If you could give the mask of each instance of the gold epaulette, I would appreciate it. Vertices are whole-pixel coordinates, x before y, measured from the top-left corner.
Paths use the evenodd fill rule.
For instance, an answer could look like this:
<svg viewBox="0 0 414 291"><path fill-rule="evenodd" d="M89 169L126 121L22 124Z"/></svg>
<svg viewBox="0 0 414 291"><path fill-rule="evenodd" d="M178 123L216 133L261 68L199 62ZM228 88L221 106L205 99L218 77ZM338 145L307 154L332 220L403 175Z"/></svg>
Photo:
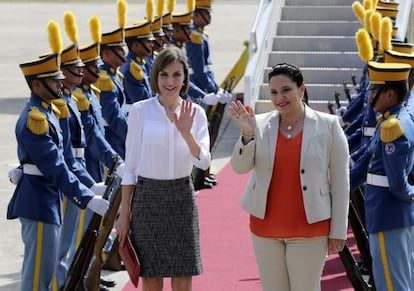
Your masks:
<svg viewBox="0 0 414 291"><path fill-rule="evenodd" d="M77 107L80 112L89 110L90 106L90 102L86 95L83 92L81 88L76 88L72 93L73 96L76 101Z"/></svg>
<svg viewBox="0 0 414 291"><path fill-rule="evenodd" d="M404 134L404 130L401 126L400 122L397 118L396 115L392 115L386 120L381 124L381 133L380 137L382 141L386 143L391 142L397 139L403 135Z"/></svg>
<svg viewBox="0 0 414 291"><path fill-rule="evenodd" d="M91 88L94 92L98 101L100 100L100 96L101 90L94 85L92 83Z"/></svg>
<svg viewBox="0 0 414 291"><path fill-rule="evenodd" d="M116 72L116 73L120 79L121 81L122 82L123 82L124 76L122 72L121 72L119 68L118 68Z"/></svg>
<svg viewBox="0 0 414 291"><path fill-rule="evenodd" d="M143 80L144 78L144 74L141 68L136 62L132 61L131 60L130 67L130 71L133 77L137 80Z"/></svg>
<svg viewBox="0 0 414 291"><path fill-rule="evenodd" d="M102 91L111 91L115 86L115 84L111 78L106 71L102 71L100 74L100 76L95 84L97 88L98 88Z"/></svg>
<svg viewBox="0 0 414 291"><path fill-rule="evenodd" d="M193 30L191 34L191 42L195 44L201 44L203 43L203 39L201 35L198 31Z"/></svg>
<svg viewBox="0 0 414 291"><path fill-rule="evenodd" d="M27 128L33 133L37 135L41 135L46 133L49 129L49 125L45 113L40 112L38 108L33 106L28 114L27 124Z"/></svg>
<svg viewBox="0 0 414 291"><path fill-rule="evenodd" d="M57 109L57 113L55 110L55 113L59 119L66 118L70 115L69 110L66 100L62 98L58 98L60 99L56 99L52 100L52 105L55 105Z"/></svg>

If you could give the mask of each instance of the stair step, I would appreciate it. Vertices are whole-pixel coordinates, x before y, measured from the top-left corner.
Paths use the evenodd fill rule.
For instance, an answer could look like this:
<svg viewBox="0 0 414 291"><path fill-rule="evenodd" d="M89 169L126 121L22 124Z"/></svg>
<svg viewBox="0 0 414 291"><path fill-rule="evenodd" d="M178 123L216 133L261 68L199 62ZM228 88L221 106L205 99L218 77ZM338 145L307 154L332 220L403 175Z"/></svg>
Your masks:
<svg viewBox="0 0 414 291"><path fill-rule="evenodd" d="M286 6L282 8L282 15L281 20L293 21L298 20L323 21L333 21L337 20L346 21L353 21L357 19L352 9L351 4L346 6Z"/></svg>
<svg viewBox="0 0 414 291"><path fill-rule="evenodd" d="M279 21L276 34L280 36L283 35L310 36L354 36L356 31L361 27L360 21Z"/></svg>
<svg viewBox="0 0 414 291"><path fill-rule="evenodd" d="M357 76L358 79L362 72L360 68L329 68L325 67L321 68L311 67L300 67L306 84L313 83L318 83L329 84L336 83L343 84L343 82L350 84L352 83L352 76ZM264 75L263 82L268 84L268 75L271 70L271 67L266 67L264 71Z"/></svg>
<svg viewBox="0 0 414 291"><path fill-rule="evenodd" d="M307 37L299 36L275 36L273 40L273 51L287 51L291 50L312 51L356 51L357 49L356 43L354 37L346 36L311 36Z"/></svg>
<svg viewBox="0 0 414 291"><path fill-rule="evenodd" d="M356 68L362 68L363 64L357 52L310 52L300 51L294 52L290 51L286 52L280 51L274 51L269 53L268 66L270 67L276 64L285 62L294 64L301 68L304 67L319 67Z"/></svg>

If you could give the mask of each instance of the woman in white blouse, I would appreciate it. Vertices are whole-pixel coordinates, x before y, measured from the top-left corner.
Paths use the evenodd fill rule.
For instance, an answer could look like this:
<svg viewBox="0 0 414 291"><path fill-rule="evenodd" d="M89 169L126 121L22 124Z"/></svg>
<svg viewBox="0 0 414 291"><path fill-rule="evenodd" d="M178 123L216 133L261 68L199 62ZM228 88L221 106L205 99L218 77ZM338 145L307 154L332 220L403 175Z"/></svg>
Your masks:
<svg viewBox="0 0 414 291"><path fill-rule="evenodd" d="M202 273L202 266L200 254L198 212L194 195L194 188L191 177L193 167L208 169L210 161L208 125L205 111L198 105L181 98L188 90L189 79L186 59L179 49L173 47L162 50L153 64L151 76L151 89L157 93L156 97L134 103L129 113L125 163L122 184L122 200L116 228L121 246L125 243L126 237L129 232L133 245L137 252L141 264L142 290L163 290L163 277L171 277L172 290L191 290L192 276Z"/></svg>

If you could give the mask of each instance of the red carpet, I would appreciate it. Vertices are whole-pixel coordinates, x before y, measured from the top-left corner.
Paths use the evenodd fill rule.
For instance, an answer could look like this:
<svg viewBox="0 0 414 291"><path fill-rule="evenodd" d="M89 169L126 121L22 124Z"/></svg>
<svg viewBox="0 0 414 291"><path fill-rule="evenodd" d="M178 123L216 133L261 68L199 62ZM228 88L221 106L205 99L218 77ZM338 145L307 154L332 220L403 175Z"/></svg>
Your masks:
<svg viewBox="0 0 414 291"><path fill-rule="evenodd" d="M217 175L218 185L212 189L200 191L197 199L198 201L200 215L201 249L204 271L201 275L193 278L193 291L260 291L261 289L248 226L250 216L240 208L239 200L250 174L240 175L235 174L228 163ZM328 257L322 280L322 291L353 290L347 278L342 264L338 255ZM122 290L127 291L134 290L133 286L129 281ZM164 290L171 290L169 280L164 280Z"/></svg>

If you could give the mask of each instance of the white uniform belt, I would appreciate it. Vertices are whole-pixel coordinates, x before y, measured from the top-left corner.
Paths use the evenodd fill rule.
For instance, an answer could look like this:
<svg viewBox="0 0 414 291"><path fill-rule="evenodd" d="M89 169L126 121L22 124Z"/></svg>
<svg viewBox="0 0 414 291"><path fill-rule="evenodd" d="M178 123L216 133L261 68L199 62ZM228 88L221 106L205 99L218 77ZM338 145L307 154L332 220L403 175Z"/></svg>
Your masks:
<svg viewBox="0 0 414 291"><path fill-rule="evenodd" d="M375 186L384 187L388 188L389 186L389 184L387 176L378 175L370 173L368 173L367 176L367 184Z"/></svg>
<svg viewBox="0 0 414 291"><path fill-rule="evenodd" d="M74 148L72 149L73 155L76 158L84 158L85 154L85 149L83 148Z"/></svg>
<svg viewBox="0 0 414 291"><path fill-rule="evenodd" d="M370 137L374 136L375 130L377 128L373 127L363 127L363 134L364 136L368 136Z"/></svg>
<svg viewBox="0 0 414 291"><path fill-rule="evenodd" d="M205 66L206 70L206 71L211 72L212 70L212 66L211 65L207 65Z"/></svg>
<svg viewBox="0 0 414 291"><path fill-rule="evenodd" d="M23 173L28 175L39 176L44 176L41 172L36 165L32 164L23 164Z"/></svg>
<svg viewBox="0 0 414 291"><path fill-rule="evenodd" d="M109 125L105 119L103 117L102 119L102 123L104 127L108 127Z"/></svg>

